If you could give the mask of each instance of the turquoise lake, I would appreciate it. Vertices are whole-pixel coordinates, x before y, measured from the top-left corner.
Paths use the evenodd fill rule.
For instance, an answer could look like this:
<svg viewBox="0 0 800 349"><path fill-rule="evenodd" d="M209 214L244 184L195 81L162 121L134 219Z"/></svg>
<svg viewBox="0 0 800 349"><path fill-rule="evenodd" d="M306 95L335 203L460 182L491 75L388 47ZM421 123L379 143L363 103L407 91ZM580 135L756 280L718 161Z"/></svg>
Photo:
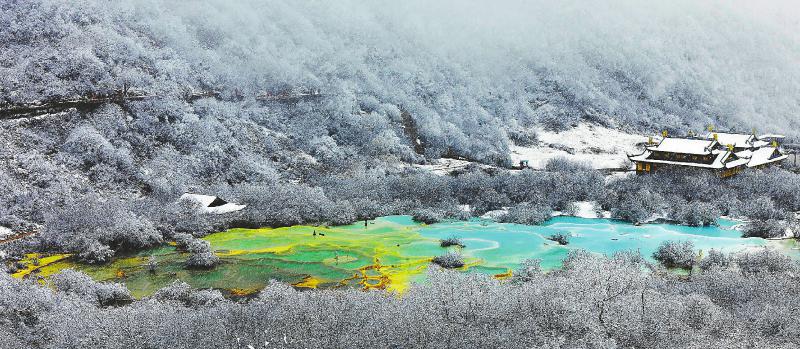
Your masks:
<svg viewBox="0 0 800 349"><path fill-rule="evenodd" d="M461 237L467 247L462 250L463 255L482 259L484 267L514 267L527 258L541 259L544 268L554 268L559 266L570 250L581 249L600 254L611 255L616 252L628 250L638 251L645 257L652 260L652 254L663 241L669 240L692 241L697 249L705 251L712 249L728 252L740 251L750 247L765 246L769 241L759 238L742 238L740 231L732 228L739 223L721 218L719 226L693 227L671 224L646 224L637 226L618 220L557 216L538 226L499 223L483 220L473 220L466 222L439 223L423 227L419 230L422 236L439 239L454 235ZM563 246L546 238L556 233L563 233L569 235L569 245ZM414 224L408 217L398 216L383 218L405 225Z"/></svg>
<svg viewBox="0 0 800 349"><path fill-rule="evenodd" d="M772 246L797 259L798 253L787 242L771 241L758 238L742 238L740 231L733 229L737 222L721 219L718 226L693 227L670 224L646 224L637 226L620 221L559 216L537 226L500 223L488 220L451 221L427 225L415 222L408 216L388 216L373 220L365 227L363 222L342 226L300 226L251 229L235 228L205 237L222 262L212 270L188 270L183 266L189 255L166 245L125 257L116 258L112 263L100 266L79 264L68 258L39 268L35 272L45 277L66 268L80 269L99 281L124 282L135 296L146 296L178 279L195 287L224 289L236 294L248 294L263 288L271 278L301 287L319 288L344 287L378 288L401 292L413 282L424 281L427 269L433 257L456 250L462 254L466 264L462 271L486 273L504 279L526 259L539 259L544 270L558 268L571 250L582 249L593 253L611 255L619 251L639 251L643 257L652 260L652 253L665 240L690 241L704 254L712 248L727 253ZM466 247L440 247L440 239L458 236ZM569 235L569 243L563 246L546 238L557 233ZM151 256L158 261L158 269L152 272L145 266Z"/></svg>

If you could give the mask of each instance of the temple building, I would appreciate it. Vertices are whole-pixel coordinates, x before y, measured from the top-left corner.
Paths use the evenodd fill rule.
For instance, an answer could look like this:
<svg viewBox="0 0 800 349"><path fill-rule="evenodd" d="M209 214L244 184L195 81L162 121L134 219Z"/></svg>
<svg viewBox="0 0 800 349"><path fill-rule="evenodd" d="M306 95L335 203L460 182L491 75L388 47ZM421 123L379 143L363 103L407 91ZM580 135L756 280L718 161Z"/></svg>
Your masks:
<svg viewBox="0 0 800 349"><path fill-rule="evenodd" d="M635 163L637 173L650 173L657 170L681 167L704 169L716 172L721 178L730 177L748 168L760 168L778 163L789 157L780 150L778 142L783 136L773 135L758 137L752 135L718 132L709 134L702 138L671 138L665 137L657 144L650 140L641 154L629 156L629 159Z"/></svg>

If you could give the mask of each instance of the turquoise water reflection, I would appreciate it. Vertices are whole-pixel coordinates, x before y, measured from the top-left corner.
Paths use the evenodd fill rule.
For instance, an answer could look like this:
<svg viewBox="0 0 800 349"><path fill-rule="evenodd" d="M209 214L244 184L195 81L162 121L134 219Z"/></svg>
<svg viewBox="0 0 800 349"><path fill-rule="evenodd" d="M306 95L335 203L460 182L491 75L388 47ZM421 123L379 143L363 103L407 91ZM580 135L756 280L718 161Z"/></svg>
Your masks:
<svg viewBox="0 0 800 349"><path fill-rule="evenodd" d="M739 231L731 228L739 223L728 220L720 220L720 226L696 227L668 224L648 224L637 226L620 221L607 219L593 219L561 216L555 217L539 226L497 223L492 221L478 220L439 223L417 228L422 236L439 239L454 235L460 236L467 246L461 252L467 257L481 258L481 267L493 270L504 270L515 267L526 258L540 259L544 268L552 268L560 266L562 261L571 249L584 249L591 252L608 255L627 250L640 251L643 256L649 259L661 242L668 240L691 240L697 249L707 251L713 248L726 252L736 252L747 248L766 245L768 241L758 238L742 238ZM564 233L569 235L569 245L563 246L546 238L556 233ZM382 217L400 225L413 225L411 218L404 216Z"/></svg>

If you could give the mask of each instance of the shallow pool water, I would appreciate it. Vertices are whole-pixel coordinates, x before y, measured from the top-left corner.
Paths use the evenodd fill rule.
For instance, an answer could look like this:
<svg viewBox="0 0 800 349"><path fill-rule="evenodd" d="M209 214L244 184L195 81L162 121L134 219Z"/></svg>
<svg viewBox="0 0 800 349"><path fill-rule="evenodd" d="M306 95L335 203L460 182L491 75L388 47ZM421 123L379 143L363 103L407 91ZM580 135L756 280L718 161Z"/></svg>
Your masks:
<svg viewBox="0 0 800 349"><path fill-rule="evenodd" d="M584 249L595 253L612 254L618 251L637 250L648 259L663 240L692 240L697 248L706 251L712 248L728 252L766 245L768 241L757 238L741 238L739 231L731 229L735 222L722 220L719 227L691 227L668 224L651 224L636 226L616 220L556 217L539 226L497 223L485 220L456 221L426 225L414 222L407 216L389 216L370 221L365 228L364 222L335 227L297 226L280 228L232 229L205 237L223 262L213 270L185 270L182 265L188 256L168 245L116 260L105 266L78 265L66 258L38 269L39 275L46 276L65 268L77 268L99 280L124 282L136 297L146 296L177 279L183 280L195 287L224 289L236 294L251 293L263 288L271 278L303 287L349 287L382 288L401 291L413 281L423 280L427 266L432 257L460 248L443 248L439 246L440 239L455 235L461 238L466 247L459 249L466 261L465 271L486 273L504 277L523 260L530 258L540 259L544 268L558 268L571 249ZM555 233L569 234L569 245L563 246L546 238ZM144 267L150 255L155 256L159 266L153 274Z"/></svg>

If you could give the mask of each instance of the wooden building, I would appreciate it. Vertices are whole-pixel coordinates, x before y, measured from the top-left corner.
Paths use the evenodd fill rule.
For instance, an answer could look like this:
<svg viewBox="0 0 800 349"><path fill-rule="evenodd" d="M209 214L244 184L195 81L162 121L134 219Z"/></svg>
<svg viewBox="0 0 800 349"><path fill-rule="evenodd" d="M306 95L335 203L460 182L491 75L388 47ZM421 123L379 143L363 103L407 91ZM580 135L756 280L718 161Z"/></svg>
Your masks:
<svg viewBox="0 0 800 349"><path fill-rule="evenodd" d="M656 144L651 140L642 153L637 155L629 155L629 159L635 163L637 173L650 173L657 170L681 167L703 169L715 172L721 177L729 177L739 173L748 168L760 168L784 161L788 156L781 151L776 141L771 143L752 135L728 133L710 133L704 138L671 138L665 137Z"/></svg>

